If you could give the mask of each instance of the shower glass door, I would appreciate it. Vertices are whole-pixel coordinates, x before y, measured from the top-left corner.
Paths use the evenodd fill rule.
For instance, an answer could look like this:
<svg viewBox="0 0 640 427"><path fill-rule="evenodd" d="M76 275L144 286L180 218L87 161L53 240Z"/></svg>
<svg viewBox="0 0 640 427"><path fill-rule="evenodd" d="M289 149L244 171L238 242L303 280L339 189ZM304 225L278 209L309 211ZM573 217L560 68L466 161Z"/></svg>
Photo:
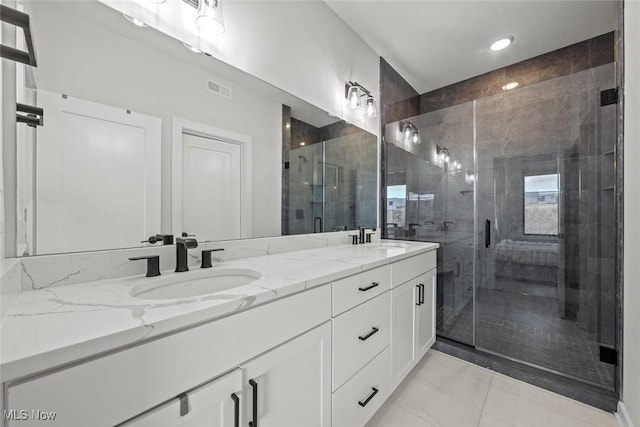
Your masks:
<svg viewBox="0 0 640 427"><path fill-rule="evenodd" d="M614 365L601 362L599 356L601 348L613 348L615 343L615 236L614 183L615 105L600 107L600 92L614 87L614 63L602 66L475 101L476 150L477 158L476 228L478 233L475 249L475 345L479 349L543 368L605 388L613 390Z"/></svg>

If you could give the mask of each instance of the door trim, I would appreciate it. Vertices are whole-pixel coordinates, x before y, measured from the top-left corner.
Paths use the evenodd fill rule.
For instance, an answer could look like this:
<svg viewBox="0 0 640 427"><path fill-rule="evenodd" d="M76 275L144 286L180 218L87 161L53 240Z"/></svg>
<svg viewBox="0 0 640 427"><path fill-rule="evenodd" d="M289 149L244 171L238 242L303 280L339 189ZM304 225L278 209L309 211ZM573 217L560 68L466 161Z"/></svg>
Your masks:
<svg viewBox="0 0 640 427"><path fill-rule="evenodd" d="M183 217L182 212L182 179L183 149L183 134L188 134L217 140L238 145L241 152L241 178L240 189L241 217L240 226L241 238L249 238L253 236L252 227L253 212L252 207L252 137L173 116L172 121L172 153L171 194L172 230L173 234L178 235L182 232Z"/></svg>

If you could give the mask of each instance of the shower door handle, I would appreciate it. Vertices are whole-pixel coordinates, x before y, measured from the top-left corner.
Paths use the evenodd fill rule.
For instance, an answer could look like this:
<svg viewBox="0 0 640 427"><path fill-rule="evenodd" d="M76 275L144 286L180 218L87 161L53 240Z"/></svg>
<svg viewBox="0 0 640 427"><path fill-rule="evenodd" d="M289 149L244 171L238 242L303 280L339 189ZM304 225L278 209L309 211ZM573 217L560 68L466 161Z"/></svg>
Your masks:
<svg viewBox="0 0 640 427"><path fill-rule="evenodd" d="M489 247L491 243L491 221L488 219L486 219L485 222L484 239L485 237L485 248L489 248Z"/></svg>

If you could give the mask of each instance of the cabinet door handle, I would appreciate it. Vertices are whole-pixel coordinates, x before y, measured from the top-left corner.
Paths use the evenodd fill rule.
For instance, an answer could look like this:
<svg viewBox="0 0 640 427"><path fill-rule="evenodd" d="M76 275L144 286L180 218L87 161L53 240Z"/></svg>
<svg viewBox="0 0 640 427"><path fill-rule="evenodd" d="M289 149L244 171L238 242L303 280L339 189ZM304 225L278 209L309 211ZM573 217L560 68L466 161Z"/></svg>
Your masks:
<svg viewBox="0 0 640 427"><path fill-rule="evenodd" d="M421 290L420 285L416 285L417 293L416 306L420 306L421 304Z"/></svg>
<svg viewBox="0 0 640 427"><path fill-rule="evenodd" d="M424 304L425 290L425 285L423 284L419 284L420 290L420 305Z"/></svg>
<svg viewBox="0 0 640 427"><path fill-rule="evenodd" d="M251 385L252 389L253 400L252 415L253 420L249 422L249 427L258 427L258 383L252 379L253 380L249 380L249 384Z"/></svg>
<svg viewBox="0 0 640 427"><path fill-rule="evenodd" d="M231 397L234 403L234 422L233 427L239 427L240 407L240 400L236 393L231 393Z"/></svg>
<svg viewBox="0 0 640 427"><path fill-rule="evenodd" d="M372 387L372 392L365 400L361 401L358 402L360 406L365 407L370 401L378 392L380 390L376 389L378 388Z"/></svg>
<svg viewBox="0 0 640 427"><path fill-rule="evenodd" d="M364 335L358 337L360 340L365 341L379 331L379 329L375 327L372 327L372 330L368 333Z"/></svg>
<svg viewBox="0 0 640 427"><path fill-rule="evenodd" d="M378 282L372 282L372 284L366 287L358 287L359 291L363 291L364 292L376 287L380 285L379 284Z"/></svg>

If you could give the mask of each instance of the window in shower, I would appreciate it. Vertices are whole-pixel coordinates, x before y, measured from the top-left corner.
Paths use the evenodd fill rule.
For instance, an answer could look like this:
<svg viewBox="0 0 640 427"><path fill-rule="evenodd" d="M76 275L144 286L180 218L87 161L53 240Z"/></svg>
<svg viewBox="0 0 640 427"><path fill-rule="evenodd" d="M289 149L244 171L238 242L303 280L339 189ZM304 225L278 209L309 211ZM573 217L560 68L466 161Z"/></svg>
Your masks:
<svg viewBox="0 0 640 427"><path fill-rule="evenodd" d="M387 186L387 225L396 228L405 226L406 218L406 200L407 198L406 185Z"/></svg>
<svg viewBox="0 0 640 427"><path fill-rule="evenodd" d="M558 208L559 178L559 174L546 174L544 175L534 175L524 176L524 234L529 235L558 235Z"/></svg>

